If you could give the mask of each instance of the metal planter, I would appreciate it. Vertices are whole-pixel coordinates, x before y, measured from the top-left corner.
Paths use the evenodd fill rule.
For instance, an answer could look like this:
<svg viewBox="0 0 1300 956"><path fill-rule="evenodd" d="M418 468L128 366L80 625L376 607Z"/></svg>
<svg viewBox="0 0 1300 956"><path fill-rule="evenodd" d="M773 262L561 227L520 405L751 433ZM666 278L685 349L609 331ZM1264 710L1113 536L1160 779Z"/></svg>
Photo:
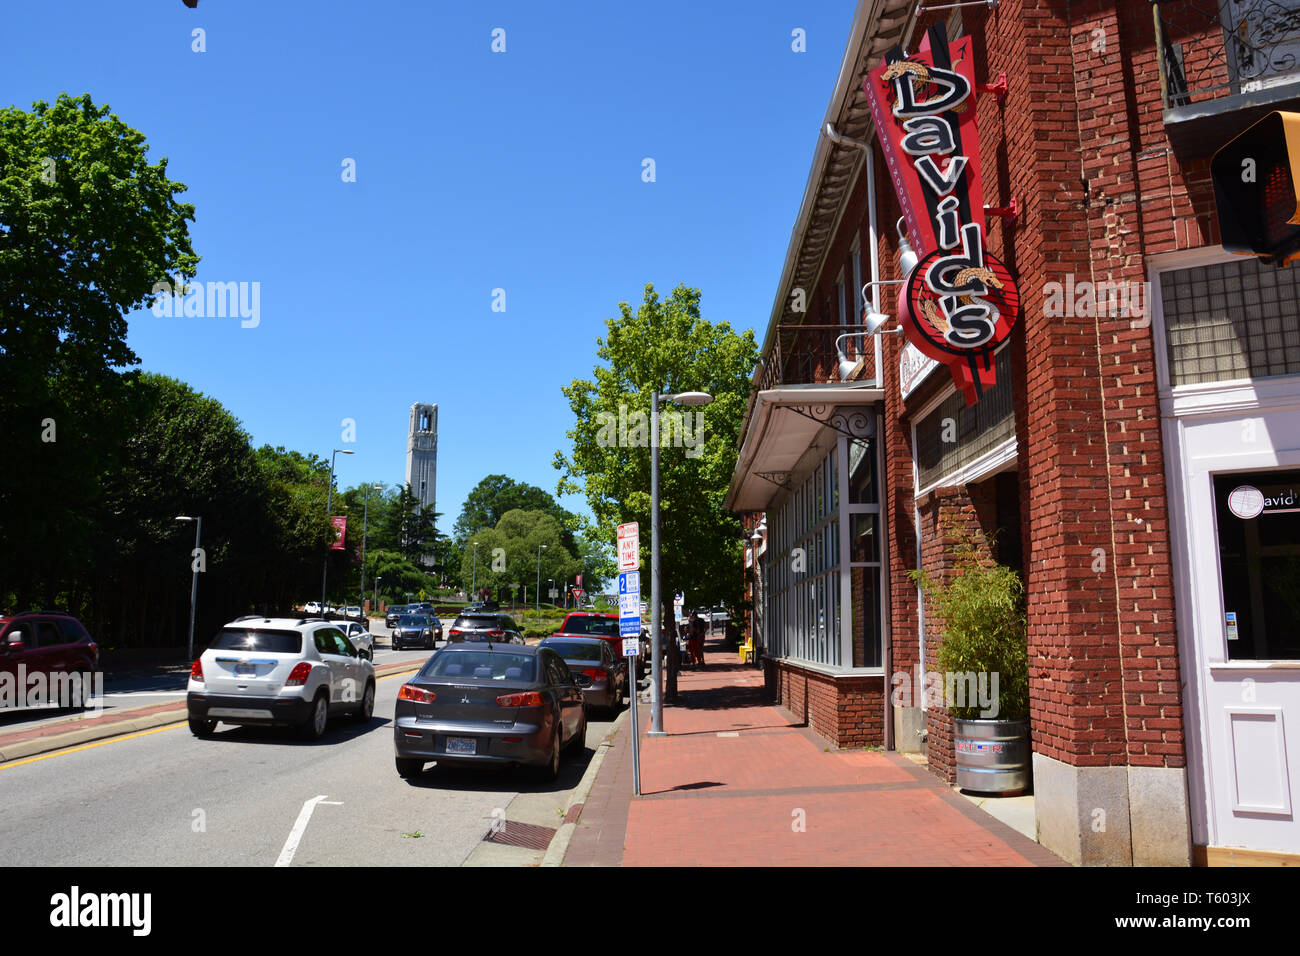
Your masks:
<svg viewBox="0 0 1300 956"><path fill-rule="evenodd" d="M1030 753L1027 721L1007 721L984 719L958 719L954 718L954 743L956 755L956 783L962 789L986 793L1003 793L1027 790L1030 779Z"/></svg>

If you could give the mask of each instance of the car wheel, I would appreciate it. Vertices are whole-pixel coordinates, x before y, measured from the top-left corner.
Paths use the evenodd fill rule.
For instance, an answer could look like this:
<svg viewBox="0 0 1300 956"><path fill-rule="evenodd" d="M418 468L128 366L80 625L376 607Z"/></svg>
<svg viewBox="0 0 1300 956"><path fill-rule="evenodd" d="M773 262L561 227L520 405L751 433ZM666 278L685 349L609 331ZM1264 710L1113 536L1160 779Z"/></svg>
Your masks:
<svg viewBox="0 0 1300 956"><path fill-rule="evenodd" d="M562 723L557 723L553 738L550 758L547 764L541 768L541 779L548 783L555 781L559 774L562 746L561 741L563 730Z"/></svg>
<svg viewBox="0 0 1300 956"><path fill-rule="evenodd" d="M373 716L375 693L375 685L373 680L369 680L366 684L363 695L354 714L357 719L368 722Z"/></svg>
<svg viewBox="0 0 1300 956"><path fill-rule="evenodd" d="M574 737L569 744L569 751L574 754L581 754L585 749L585 742L587 734L587 725L588 721L586 708L584 705L580 726Z"/></svg>
<svg viewBox="0 0 1300 956"><path fill-rule="evenodd" d="M218 721L214 720L204 719L189 718L188 723L190 729L194 736L204 738L211 736L215 731Z"/></svg>
<svg viewBox="0 0 1300 956"><path fill-rule="evenodd" d="M424 765L424 761L418 759L397 757L395 760L396 769L400 777L407 779L413 778L421 773Z"/></svg>
<svg viewBox="0 0 1300 956"><path fill-rule="evenodd" d="M323 690L314 698L310 712L300 729L301 735L308 740L318 740L324 735L328 722L328 698Z"/></svg>

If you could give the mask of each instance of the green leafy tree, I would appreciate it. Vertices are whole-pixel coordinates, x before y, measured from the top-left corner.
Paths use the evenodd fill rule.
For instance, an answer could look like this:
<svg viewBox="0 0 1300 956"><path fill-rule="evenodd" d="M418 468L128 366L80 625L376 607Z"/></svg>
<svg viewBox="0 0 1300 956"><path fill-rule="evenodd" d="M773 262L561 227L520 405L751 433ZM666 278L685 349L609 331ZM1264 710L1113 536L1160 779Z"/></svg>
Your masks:
<svg viewBox="0 0 1300 956"><path fill-rule="evenodd" d="M544 589L549 579L562 580L569 579L582 570L582 563L563 545L561 525L553 516L543 511L527 511L517 509L504 513L495 528L480 529L471 539L478 543L476 572L473 542L462 558L461 571L462 580L468 582L476 580L478 589L487 588L495 595L511 595L526 585L530 594L535 592L539 575Z"/></svg>
<svg viewBox="0 0 1300 956"><path fill-rule="evenodd" d="M39 100L29 112L16 107L0 108L0 441L7 461L23 465L0 469L0 539L12 544L0 551L0 576L19 605L44 603L67 591L67 580L92 574L95 542L104 529L89 517L102 497L101 477L117 472L130 418L125 410L127 378L121 371L139 361L126 344L126 315L152 300L154 284L168 275L193 277L197 264L187 229L195 210L176 198L187 187L166 177L166 159L150 165L144 136L87 96L63 95L53 105Z"/></svg>
<svg viewBox="0 0 1300 956"><path fill-rule="evenodd" d="M660 440L661 461L662 599L667 620L675 591L687 590L693 603L739 602L742 588L743 544L739 519L722 506L737 459L737 443L758 352L752 332L735 333L728 323L710 323L700 315L700 291L679 285L665 301L647 284L642 304L634 311L628 303L619 303L619 318L606 320L607 335L597 341L597 364L591 380L576 380L563 389L575 416L570 453L556 452L554 465L561 472L558 493L583 492L596 519L597 534L612 544L618 522L640 522L644 573L649 571L650 527L650 414L652 392L706 391L714 398L710 405L697 409L665 408ZM643 586L648 597L648 572Z"/></svg>
<svg viewBox="0 0 1300 956"><path fill-rule="evenodd" d="M574 529L579 525L579 519L558 504L552 495L541 488L494 473L482 479L469 494L453 529L453 535L462 546L469 536L482 529L495 528L503 515L512 510L541 511L553 516L562 529L562 541L567 549L575 551Z"/></svg>

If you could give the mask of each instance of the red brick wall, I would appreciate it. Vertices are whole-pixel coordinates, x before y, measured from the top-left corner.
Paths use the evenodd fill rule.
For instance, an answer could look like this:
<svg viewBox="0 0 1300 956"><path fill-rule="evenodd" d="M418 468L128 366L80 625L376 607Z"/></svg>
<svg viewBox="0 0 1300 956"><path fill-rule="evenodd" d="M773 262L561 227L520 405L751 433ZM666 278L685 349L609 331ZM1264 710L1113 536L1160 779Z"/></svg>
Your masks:
<svg viewBox="0 0 1300 956"><path fill-rule="evenodd" d="M780 704L797 719L804 720L813 731L838 748L854 748L883 745L883 677L837 678L770 659L764 659L765 684L775 703Z"/></svg>

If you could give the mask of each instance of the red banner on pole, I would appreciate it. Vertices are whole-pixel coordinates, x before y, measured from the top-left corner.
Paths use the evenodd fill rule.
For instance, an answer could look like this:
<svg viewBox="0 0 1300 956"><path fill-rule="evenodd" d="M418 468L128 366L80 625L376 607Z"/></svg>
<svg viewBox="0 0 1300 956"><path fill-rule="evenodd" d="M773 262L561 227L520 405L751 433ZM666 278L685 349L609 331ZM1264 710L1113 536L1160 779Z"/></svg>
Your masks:
<svg viewBox="0 0 1300 956"><path fill-rule="evenodd" d="M331 546L331 550L343 550L345 546L346 523L347 519L346 516L334 516L330 519L336 531L336 538L334 542Z"/></svg>
<svg viewBox="0 0 1300 956"><path fill-rule="evenodd" d="M947 365L970 406L995 382L994 354L1006 343L1018 319L1021 306L1015 281L1003 264L985 250L985 218L975 97L974 58L970 36L948 43L942 25L929 30L919 52L905 58L901 47L891 50L863 84L907 226L909 240L921 259L899 292L899 318L908 339L922 354Z"/></svg>

